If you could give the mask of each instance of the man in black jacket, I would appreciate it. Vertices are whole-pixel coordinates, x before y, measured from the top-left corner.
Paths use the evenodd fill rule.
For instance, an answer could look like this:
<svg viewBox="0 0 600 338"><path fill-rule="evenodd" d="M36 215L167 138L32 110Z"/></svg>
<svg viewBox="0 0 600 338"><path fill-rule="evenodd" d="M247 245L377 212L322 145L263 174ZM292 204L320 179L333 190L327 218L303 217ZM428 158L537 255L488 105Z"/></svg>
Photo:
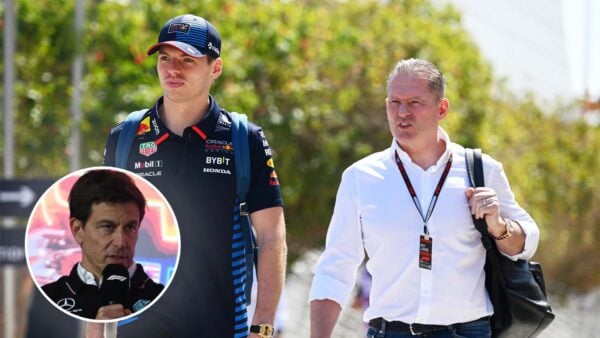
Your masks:
<svg viewBox="0 0 600 338"><path fill-rule="evenodd" d="M117 170L99 169L89 171L79 178L70 191L69 200L70 215L69 224L76 241L81 246L82 260L71 268L70 274L42 287L43 292L62 309L78 316L94 319L117 319L142 309L161 293L164 286L156 283L146 275L141 264L135 264L133 259L140 225L145 213L146 200L131 178L125 173ZM102 283L111 283L111 279L126 281L129 274L128 294L125 301L107 303L103 296ZM103 272L109 264L122 265L128 272L123 272L123 276L109 274L108 281L103 280Z"/></svg>

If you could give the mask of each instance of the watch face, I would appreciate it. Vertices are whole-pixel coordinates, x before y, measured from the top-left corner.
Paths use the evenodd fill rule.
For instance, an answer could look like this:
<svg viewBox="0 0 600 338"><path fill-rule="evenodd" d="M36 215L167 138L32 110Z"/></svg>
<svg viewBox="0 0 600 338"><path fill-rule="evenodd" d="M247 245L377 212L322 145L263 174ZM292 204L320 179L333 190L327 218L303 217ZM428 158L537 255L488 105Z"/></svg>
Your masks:
<svg viewBox="0 0 600 338"><path fill-rule="evenodd" d="M261 325L261 331L260 333L264 335L272 336L274 332L274 330L272 326L270 325Z"/></svg>
<svg viewBox="0 0 600 338"><path fill-rule="evenodd" d="M274 333L274 329L272 325L268 324L262 324L260 325L254 326L251 331L257 332L260 337L272 337ZM259 329L256 331L254 330Z"/></svg>
<svg viewBox="0 0 600 338"><path fill-rule="evenodd" d="M268 324L261 324L259 325L252 325L250 329L250 331L256 333L262 338L272 338L274 333L274 328L272 325Z"/></svg>

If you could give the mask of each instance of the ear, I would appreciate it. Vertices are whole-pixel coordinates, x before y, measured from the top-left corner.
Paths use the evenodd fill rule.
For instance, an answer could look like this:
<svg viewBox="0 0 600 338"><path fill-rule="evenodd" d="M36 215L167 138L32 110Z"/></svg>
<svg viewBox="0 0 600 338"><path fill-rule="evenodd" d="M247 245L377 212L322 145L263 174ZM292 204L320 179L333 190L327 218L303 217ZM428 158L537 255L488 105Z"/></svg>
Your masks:
<svg viewBox="0 0 600 338"><path fill-rule="evenodd" d="M214 80L218 78L222 73L223 67L223 63L222 58L218 57L220 58L215 59L212 64L212 71L211 76L212 80Z"/></svg>
<svg viewBox="0 0 600 338"><path fill-rule="evenodd" d="M447 116L449 108L449 100L446 98L442 98L439 103L439 116L438 114L439 120L445 119L444 118Z"/></svg>
<svg viewBox="0 0 600 338"><path fill-rule="evenodd" d="M83 224L79 219L75 218L70 218L69 222L71 231L72 234L78 244L81 245L83 241L83 233L84 229Z"/></svg>

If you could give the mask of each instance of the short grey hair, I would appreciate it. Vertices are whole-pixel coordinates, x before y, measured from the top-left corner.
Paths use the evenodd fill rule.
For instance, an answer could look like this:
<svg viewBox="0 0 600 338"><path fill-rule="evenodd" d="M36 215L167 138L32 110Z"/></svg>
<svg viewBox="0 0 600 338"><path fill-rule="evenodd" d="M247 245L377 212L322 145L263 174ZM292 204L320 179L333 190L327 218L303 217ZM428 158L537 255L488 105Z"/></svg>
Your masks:
<svg viewBox="0 0 600 338"><path fill-rule="evenodd" d="M412 59L400 60L389 74L387 84L387 92L389 96L391 82L398 74L409 75L413 75L417 77L428 81L430 92L438 98L440 99L445 97L445 80L441 72L435 65L428 61L420 59L410 58Z"/></svg>

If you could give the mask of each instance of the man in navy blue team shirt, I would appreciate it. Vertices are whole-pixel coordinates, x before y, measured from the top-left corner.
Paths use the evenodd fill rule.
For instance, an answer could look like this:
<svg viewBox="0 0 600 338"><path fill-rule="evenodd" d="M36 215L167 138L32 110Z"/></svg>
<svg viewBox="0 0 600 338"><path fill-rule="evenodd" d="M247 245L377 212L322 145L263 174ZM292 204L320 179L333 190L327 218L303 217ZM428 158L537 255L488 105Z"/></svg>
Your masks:
<svg viewBox="0 0 600 338"><path fill-rule="evenodd" d="M157 54L157 72L164 95L145 113L140 123L125 168L153 182L170 202L178 219L181 236L181 257L173 282L160 300L136 320L118 327L118 337L247 337L268 337L268 334L248 332L249 324L253 325L253 331L272 325L284 281L286 252L283 203L269 145L261 128L250 123L248 127L251 163L251 177L247 205L255 230L259 249L257 269L258 296L253 318L247 318L245 300L239 296L240 266L236 266L234 242L239 236L239 229L234 229L236 186L236 176L231 129L230 113L220 107L209 93L211 85L222 73L223 63L220 57L221 41L216 29L205 19L192 15L182 15L169 20L161 30L157 43L149 48L148 55ZM104 164L115 165L116 144L122 128L121 124L112 129L106 145Z"/></svg>

